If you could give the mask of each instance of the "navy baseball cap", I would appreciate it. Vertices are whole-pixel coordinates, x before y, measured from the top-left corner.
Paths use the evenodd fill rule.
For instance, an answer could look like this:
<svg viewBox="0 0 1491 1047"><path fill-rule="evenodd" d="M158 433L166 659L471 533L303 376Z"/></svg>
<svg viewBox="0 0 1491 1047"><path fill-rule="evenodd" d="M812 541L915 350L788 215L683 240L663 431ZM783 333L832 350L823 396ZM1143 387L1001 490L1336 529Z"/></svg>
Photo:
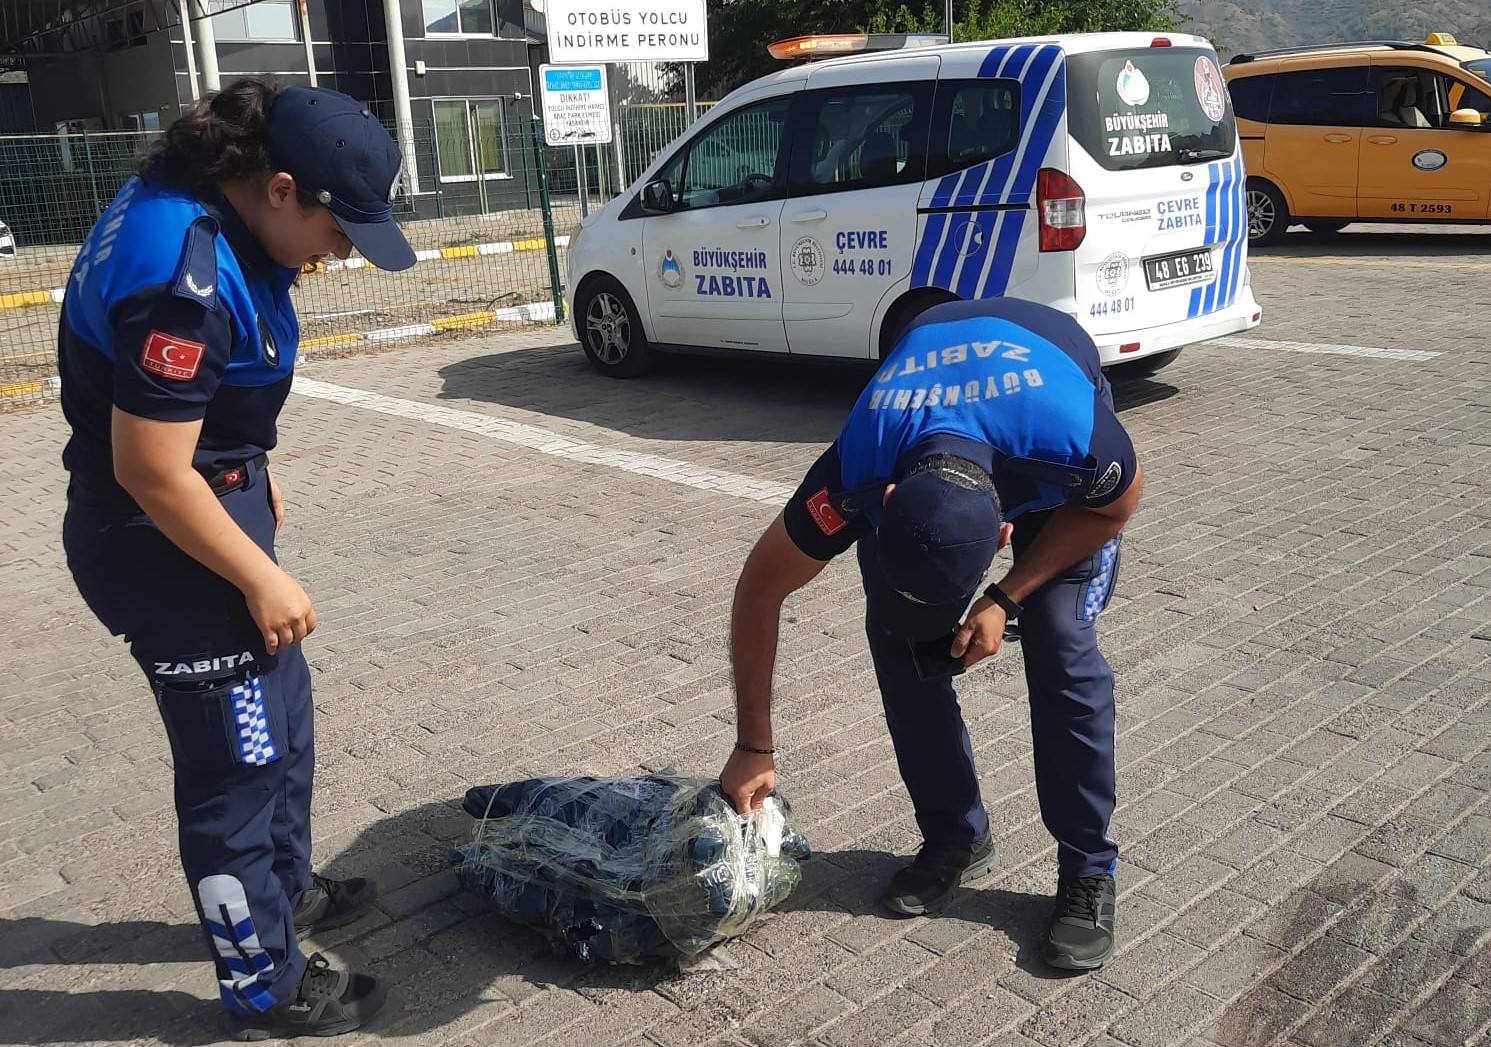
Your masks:
<svg viewBox="0 0 1491 1047"><path fill-rule="evenodd" d="M394 139L365 106L349 96L329 89L296 86L283 90L270 109L265 132L266 144L276 165L329 208L345 234L362 255L379 268L392 271L406 270L415 264L416 256L393 217L393 204L400 182L402 161Z"/></svg>
<svg viewBox="0 0 1491 1047"><path fill-rule="evenodd" d="M881 510L875 541L879 568L868 595L876 618L894 633L912 640L932 640L950 633L962 620L996 554L1003 520L999 502L988 473L971 461L940 453L916 463L896 485Z"/></svg>

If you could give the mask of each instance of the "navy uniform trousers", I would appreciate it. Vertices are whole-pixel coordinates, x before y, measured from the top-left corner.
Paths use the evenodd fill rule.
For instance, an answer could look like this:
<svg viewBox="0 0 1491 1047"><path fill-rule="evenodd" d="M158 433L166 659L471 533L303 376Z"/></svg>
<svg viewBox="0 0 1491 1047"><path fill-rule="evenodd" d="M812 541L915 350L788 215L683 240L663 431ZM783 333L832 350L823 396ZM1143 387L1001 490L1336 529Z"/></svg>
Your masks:
<svg viewBox="0 0 1491 1047"><path fill-rule="evenodd" d="M1119 852L1107 833L1115 802L1115 716L1113 672L1098 648L1094 619L1107 603L1117 574L1119 542L1116 538L1097 553L1045 584L1024 603L1019 624L1029 696L1037 792L1044 824L1057 842L1059 875L1075 878L1112 872ZM866 628L886 716L902 778L908 790L923 837L928 843L966 845L986 832L989 824L980 794L971 745L951 679L923 681L918 677L907 642L890 635L877 621L876 607L867 605ZM1014 528L1013 549L1017 561L1052 513L1022 515ZM861 572L877 571L873 533L860 540L858 554Z"/></svg>
<svg viewBox="0 0 1491 1047"><path fill-rule="evenodd" d="M150 682L169 739L175 770L175 798L181 859L216 966L223 1002L236 1013L259 1012L295 995L306 965L292 921L293 906L310 882L310 811L314 758L310 672L298 644L266 657L260 633L238 589L182 552L141 513L127 515L71 501L64 523L64 545L78 590L103 624L126 640ZM250 463L246 487L219 499L231 518L273 557L274 521L268 476Z"/></svg>

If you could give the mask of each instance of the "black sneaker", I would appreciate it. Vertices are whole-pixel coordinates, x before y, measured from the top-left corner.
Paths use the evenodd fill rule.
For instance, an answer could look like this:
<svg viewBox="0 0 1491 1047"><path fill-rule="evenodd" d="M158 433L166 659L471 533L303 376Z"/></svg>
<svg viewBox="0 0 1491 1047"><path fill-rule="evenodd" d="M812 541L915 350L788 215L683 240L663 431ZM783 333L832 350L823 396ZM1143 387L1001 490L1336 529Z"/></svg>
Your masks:
<svg viewBox="0 0 1491 1047"><path fill-rule="evenodd" d="M293 920L298 933L302 935L326 931L346 925L359 918L371 909L378 895L376 884L361 877L340 881L312 873L312 884L302 895L294 910Z"/></svg>
<svg viewBox="0 0 1491 1047"><path fill-rule="evenodd" d="M882 898L883 904L893 912L903 915L922 915L940 910L956 886L975 880L991 871L997 863L997 855L991 836L986 834L971 845L924 844L911 864L897 872L892 878Z"/></svg>
<svg viewBox="0 0 1491 1047"><path fill-rule="evenodd" d="M1062 878L1059 883L1054 912L1049 927L1043 955L1047 964L1060 969L1081 971L1100 968L1111 958L1115 942L1116 896L1115 879L1111 874L1078 878Z"/></svg>
<svg viewBox="0 0 1491 1047"><path fill-rule="evenodd" d="M295 997L280 1003L268 1011L252 1015L231 1017L229 1032L232 1039L242 1041L259 1041L276 1038L287 1039L302 1036L335 1036L357 1030L380 1009L385 1000L386 989L371 976L332 969L324 956L317 952L311 956Z"/></svg>

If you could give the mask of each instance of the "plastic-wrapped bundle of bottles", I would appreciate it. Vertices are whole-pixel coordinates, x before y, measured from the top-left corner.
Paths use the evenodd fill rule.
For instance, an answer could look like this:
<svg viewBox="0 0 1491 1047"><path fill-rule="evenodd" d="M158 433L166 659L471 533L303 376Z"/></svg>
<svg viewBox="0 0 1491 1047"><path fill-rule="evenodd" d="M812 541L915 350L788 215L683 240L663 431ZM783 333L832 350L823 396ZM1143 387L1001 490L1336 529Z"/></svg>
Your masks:
<svg viewBox="0 0 1491 1047"><path fill-rule="evenodd" d="M742 934L757 917L788 896L801 880L800 865L811 853L784 798L776 794L748 819L738 815L715 781L662 774L627 778L545 778L471 788L463 808L478 820L470 842L452 851L460 882L514 921L542 932L558 950L603 962L636 963L696 956L718 942Z"/></svg>

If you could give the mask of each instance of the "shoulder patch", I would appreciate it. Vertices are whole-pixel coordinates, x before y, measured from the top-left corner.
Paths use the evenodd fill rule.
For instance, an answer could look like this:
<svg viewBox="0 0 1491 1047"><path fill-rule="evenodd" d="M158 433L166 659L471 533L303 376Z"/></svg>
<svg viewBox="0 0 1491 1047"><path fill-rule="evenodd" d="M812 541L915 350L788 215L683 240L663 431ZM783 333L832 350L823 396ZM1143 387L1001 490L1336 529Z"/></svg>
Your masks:
<svg viewBox="0 0 1491 1047"><path fill-rule="evenodd" d="M194 220L187 230L182 251L172 283L172 294L198 303L209 309L215 309L218 301L218 273L216 243L218 224L212 217L204 215Z"/></svg>
<svg viewBox="0 0 1491 1047"><path fill-rule="evenodd" d="M1094 484L1086 497L1090 500L1106 496L1116 489L1123 475L1122 467L1119 462L1113 461Z"/></svg>

